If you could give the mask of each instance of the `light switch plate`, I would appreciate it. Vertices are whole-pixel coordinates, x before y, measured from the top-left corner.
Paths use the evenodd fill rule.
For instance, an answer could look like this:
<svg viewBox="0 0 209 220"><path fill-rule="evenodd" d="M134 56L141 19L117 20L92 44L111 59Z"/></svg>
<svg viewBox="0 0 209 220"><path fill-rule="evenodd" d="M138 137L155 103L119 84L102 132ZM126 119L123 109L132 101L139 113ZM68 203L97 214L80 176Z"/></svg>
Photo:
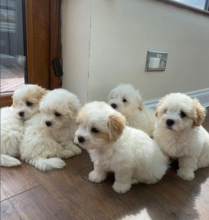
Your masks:
<svg viewBox="0 0 209 220"><path fill-rule="evenodd" d="M160 51L148 50L147 55L146 64L145 71L165 71L167 61L168 53L166 52ZM149 65L150 58L160 58L160 64L158 68L150 68Z"/></svg>

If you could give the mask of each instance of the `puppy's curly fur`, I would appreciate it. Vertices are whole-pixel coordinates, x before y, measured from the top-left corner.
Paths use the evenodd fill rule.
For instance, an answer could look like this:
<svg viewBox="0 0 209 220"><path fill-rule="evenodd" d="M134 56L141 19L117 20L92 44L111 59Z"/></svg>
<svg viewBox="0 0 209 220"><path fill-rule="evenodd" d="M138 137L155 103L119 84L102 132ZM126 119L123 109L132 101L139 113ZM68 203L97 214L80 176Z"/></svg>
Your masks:
<svg viewBox="0 0 209 220"><path fill-rule="evenodd" d="M114 190L119 193L125 193L130 189L132 184L140 182L150 184L155 183L163 177L168 167L168 160L162 153L155 141L154 141L145 133L143 131L126 126L126 119L122 114L116 111L107 104L103 102L93 102L85 105L80 111L77 118L78 130L76 131L74 141L81 147L88 151L94 164L94 170L89 175L90 180L98 183L105 180L108 171L115 172L115 183L112 185Z"/></svg>
<svg viewBox="0 0 209 220"><path fill-rule="evenodd" d="M42 97L45 93L45 89L41 88L40 86L27 84L28 85L22 85L17 88L14 92L13 97L13 105L10 107L6 107L1 109L1 166L7 166L7 167L20 165L18 164L22 163L17 159L13 157L19 157L19 150L20 142L23 136L24 130L23 122L30 118L39 111L39 103Z"/></svg>
<svg viewBox="0 0 209 220"><path fill-rule="evenodd" d="M76 128L76 124L75 120L80 106L80 102L76 96L68 91L63 89L57 89L48 92L43 98L40 103L40 109L41 113L36 114L29 120L25 124L25 133L22 141L20 147L20 151L21 159L41 170L46 171L54 169L59 169L65 166L65 162L59 158L67 158L81 153L81 149L76 146L73 142L73 139Z"/></svg>
<svg viewBox="0 0 209 220"><path fill-rule="evenodd" d="M207 131L201 126L204 120L206 113L206 109L203 107L201 105L197 99L192 99L188 96L184 94L180 93L174 93L167 95L158 103L156 111L156 115L158 119L154 133L154 138L158 143L162 151L167 155L172 158L177 158L179 162L179 169L177 173L180 177L186 180L192 180L195 176L194 171L200 168L209 166L209 135Z"/></svg>
<svg viewBox="0 0 209 220"><path fill-rule="evenodd" d="M156 120L155 113L152 109L147 108L142 102L142 98L138 90L137 90L130 84L120 84L110 92L108 99L108 104L121 113L126 117L129 126L139 129L145 132L151 137L152 137Z"/></svg>

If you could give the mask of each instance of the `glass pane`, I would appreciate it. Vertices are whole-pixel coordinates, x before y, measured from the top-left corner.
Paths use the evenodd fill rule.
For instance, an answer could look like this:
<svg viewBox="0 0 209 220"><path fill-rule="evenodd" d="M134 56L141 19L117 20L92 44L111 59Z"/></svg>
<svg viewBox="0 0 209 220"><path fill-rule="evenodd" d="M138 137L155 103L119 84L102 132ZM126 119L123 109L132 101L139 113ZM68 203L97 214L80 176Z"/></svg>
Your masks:
<svg viewBox="0 0 209 220"><path fill-rule="evenodd" d="M187 5L197 8L205 10L204 9L206 0L174 0L176 1Z"/></svg>
<svg viewBox="0 0 209 220"><path fill-rule="evenodd" d="M1 83L1 88L0 92L3 93L7 92L12 91L19 85L25 83L26 65L26 59L24 43L25 43L25 37L23 21L23 4L23 0L0 0L0 30L1 34L0 41L0 61Z"/></svg>

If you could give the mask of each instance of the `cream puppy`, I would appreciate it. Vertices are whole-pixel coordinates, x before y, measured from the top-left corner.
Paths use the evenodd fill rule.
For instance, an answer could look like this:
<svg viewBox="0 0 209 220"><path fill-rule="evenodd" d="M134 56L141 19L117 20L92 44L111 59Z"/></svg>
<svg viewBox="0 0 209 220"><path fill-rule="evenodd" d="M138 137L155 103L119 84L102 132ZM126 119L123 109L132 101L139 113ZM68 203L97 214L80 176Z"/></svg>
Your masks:
<svg viewBox="0 0 209 220"><path fill-rule="evenodd" d="M151 137L152 137L156 121L155 112L151 109L148 108L142 104L142 98L138 90L137 90L130 84L120 84L110 92L108 99L108 104L112 106L115 109L123 114L126 118L128 122L128 125L137 129L139 129L145 132Z"/></svg>
<svg viewBox="0 0 209 220"><path fill-rule="evenodd" d="M89 180L98 183L105 180L108 171L115 173L115 181L113 185L114 190L119 193L125 193L130 189L132 184L140 182L150 184L155 183L161 179L165 173L168 167L168 160L162 153L155 141L154 141L145 133L143 131L132 128L125 125L126 121L124 116L120 113L116 111L107 104L103 102L93 102L85 105L79 112L77 119L78 130L76 131L74 141L81 147L88 151L94 164L94 170L89 175Z"/></svg>
<svg viewBox="0 0 209 220"><path fill-rule="evenodd" d="M163 152L167 155L172 158L177 158L179 163L179 169L177 172L178 176L186 180L192 180L195 176L194 171L200 168L209 166L209 135L207 131L201 126L204 120L206 112L205 108L201 106L201 105L197 99L192 99L188 96L184 94L178 93L174 93L166 96L161 100L157 106L156 115L158 119L154 133L154 138L157 142Z"/></svg>
<svg viewBox="0 0 209 220"><path fill-rule="evenodd" d="M0 165L8 167L13 166L18 166L21 162L17 159L13 157L19 157L19 150L20 142L23 136L24 130L23 122L30 118L39 111L39 104L40 100L45 93L45 89L44 89L39 86L35 85L26 84L19 86L14 92L13 97L13 105L10 107L1 108L1 160Z"/></svg>
<svg viewBox="0 0 209 220"><path fill-rule="evenodd" d="M76 146L73 142L73 139L76 128L76 124L75 120L78 111L80 107L80 102L76 96L68 91L63 89L56 89L48 92L43 98L40 103L40 109L41 113L37 114L25 123L25 133L22 141L20 147L20 151L21 159L41 170L46 171L53 169L57 169L61 168L65 166L65 162L59 158L67 158L81 153L81 149Z"/></svg>

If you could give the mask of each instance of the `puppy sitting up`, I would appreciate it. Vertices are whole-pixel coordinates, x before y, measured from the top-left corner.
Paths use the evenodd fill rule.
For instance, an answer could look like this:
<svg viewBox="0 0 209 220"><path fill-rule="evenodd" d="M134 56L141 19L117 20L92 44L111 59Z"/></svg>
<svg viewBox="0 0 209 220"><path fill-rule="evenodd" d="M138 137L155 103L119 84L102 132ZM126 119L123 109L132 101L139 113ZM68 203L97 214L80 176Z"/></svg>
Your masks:
<svg viewBox="0 0 209 220"><path fill-rule="evenodd" d="M129 126L139 129L143 131L149 135L151 138L153 135L154 128L156 121L155 112L151 109L148 108L142 104L142 98L138 90L137 90L130 84L120 84L110 92L108 100L108 104L121 113L126 117Z"/></svg>
<svg viewBox="0 0 209 220"><path fill-rule="evenodd" d="M204 120L206 114L206 110L201 105L197 99L192 99L188 96L184 94L178 93L173 93L166 96L158 103L156 111L156 115L158 119L154 133L154 138L157 142L163 152L167 155L172 158L177 158L179 163L179 169L177 172L178 176L186 180L192 180L195 176L194 171L200 168L209 166L209 135L207 131L201 126Z"/></svg>
<svg viewBox="0 0 209 220"><path fill-rule="evenodd" d="M24 137L21 143L20 150L21 159L43 171L47 171L53 169L57 169L61 168L65 166L65 162L59 158L67 158L81 153L81 149L76 146L73 142L74 132L75 134L76 125L75 118L76 120L77 113L80 107L80 102L76 96L66 90L62 89L57 89L48 92L43 98L40 104L40 108L41 114L37 114L25 123L25 132Z"/></svg>
<svg viewBox="0 0 209 220"><path fill-rule="evenodd" d="M22 163L17 159L13 157L19 157L19 151L20 143L22 139L24 132L24 127L23 123L30 118L39 111L39 104L40 100L45 93L45 89L41 88L40 86L27 84L26 85L22 85L17 88L14 92L12 97L13 101L13 105L11 107L7 107L1 108L1 156L0 165L8 167L16 166Z"/></svg>
<svg viewBox="0 0 209 220"><path fill-rule="evenodd" d="M168 167L168 159L163 154L156 143L145 133L143 131L132 128L125 125L126 121L124 116L120 113L116 111L107 104L103 102L93 102L85 105L79 112L77 119L78 130L76 131L74 141L81 147L88 151L94 164L94 170L89 175L89 180L98 183L105 180L108 171L115 173L115 181L113 185L114 190L119 193L125 193L130 189L132 184L140 182L150 184L155 183L161 179L165 173Z"/></svg>

